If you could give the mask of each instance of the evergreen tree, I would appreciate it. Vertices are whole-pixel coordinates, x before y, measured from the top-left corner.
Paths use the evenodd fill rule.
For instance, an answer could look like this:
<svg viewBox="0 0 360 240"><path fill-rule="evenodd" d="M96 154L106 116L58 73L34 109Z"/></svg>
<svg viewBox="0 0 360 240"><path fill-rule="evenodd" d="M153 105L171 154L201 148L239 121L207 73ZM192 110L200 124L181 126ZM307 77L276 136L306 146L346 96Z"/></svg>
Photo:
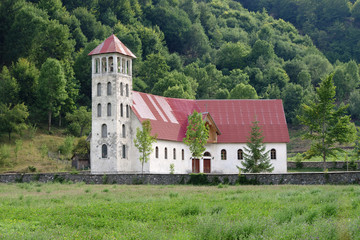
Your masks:
<svg viewBox="0 0 360 240"><path fill-rule="evenodd" d="M254 121L251 129L249 139L248 137L247 147L245 147L244 157L244 161L240 163L245 167L240 170L251 173L268 172L272 172L274 168L270 161L269 155L269 151L265 151L265 146L263 142L264 138L262 134L261 128L258 124L258 121Z"/></svg>
<svg viewBox="0 0 360 240"><path fill-rule="evenodd" d="M140 158L139 159L142 165L142 175L143 173L143 169L144 163L148 162L149 158L149 156L153 150L152 145L156 140L157 136L151 136L151 129L152 131L151 123L149 120L145 120L142 124L142 130L139 129L141 128L137 128L136 134L136 138L134 139L134 143L137 148L138 148L140 154Z"/></svg>
<svg viewBox="0 0 360 240"><path fill-rule="evenodd" d="M195 109L194 112L189 116L187 129L186 136L183 140L184 143L189 146L192 157L196 158L201 157L206 148L205 147L205 143L206 145L209 135L209 130L202 118L202 114L197 112Z"/></svg>
<svg viewBox="0 0 360 240"><path fill-rule="evenodd" d="M308 127L308 132L303 137L312 141L311 147L307 152L307 158L310 158L314 156L322 156L324 165L324 171L326 168L326 158L331 155L334 156L336 151L344 151L336 145L352 142L355 132L354 126L350 121L350 116L345 114L348 106L341 106L337 108L335 101L335 87L333 83L332 75L330 75L321 82L319 87L316 89L317 99L313 101L308 105L304 104L303 107L303 114L298 117L301 123Z"/></svg>

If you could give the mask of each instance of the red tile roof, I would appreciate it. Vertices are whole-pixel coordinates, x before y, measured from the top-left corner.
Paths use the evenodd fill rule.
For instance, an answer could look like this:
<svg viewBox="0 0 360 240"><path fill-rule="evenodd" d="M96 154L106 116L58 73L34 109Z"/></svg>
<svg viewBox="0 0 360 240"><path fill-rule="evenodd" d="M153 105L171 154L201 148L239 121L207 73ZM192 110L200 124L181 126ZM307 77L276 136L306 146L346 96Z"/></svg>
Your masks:
<svg viewBox="0 0 360 240"><path fill-rule="evenodd" d="M120 40L113 34L100 44L87 55L94 55L108 53L119 53L133 58L137 58L136 57Z"/></svg>
<svg viewBox="0 0 360 240"><path fill-rule="evenodd" d="M201 112L208 112L213 119L221 133L218 137L218 143L246 143L251 129L252 122L256 119L263 130L264 142L269 143L280 143L289 142L289 135L283 108L282 100L195 100L168 98L139 92L133 91L133 104L132 109L141 122L147 119L151 120L152 129L152 133L158 135L158 139L177 141L181 141L185 136L188 122L187 118L194 110Z"/></svg>

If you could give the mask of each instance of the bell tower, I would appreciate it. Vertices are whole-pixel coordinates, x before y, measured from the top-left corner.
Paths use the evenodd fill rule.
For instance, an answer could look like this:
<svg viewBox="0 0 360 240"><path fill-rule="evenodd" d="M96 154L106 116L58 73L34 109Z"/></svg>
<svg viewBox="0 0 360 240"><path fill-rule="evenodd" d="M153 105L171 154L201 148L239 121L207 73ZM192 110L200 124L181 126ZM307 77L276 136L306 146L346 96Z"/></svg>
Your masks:
<svg viewBox="0 0 360 240"><path fill-rule="evenodd" d="M132 59L137 57L113 34L88 54L92 57L92 130L90 148L91 173L114 173L130 171L131 166L129 157L129 149L132 144L130 135L131 131L130 126L131 126L130 115L132 100Z"/></svg>

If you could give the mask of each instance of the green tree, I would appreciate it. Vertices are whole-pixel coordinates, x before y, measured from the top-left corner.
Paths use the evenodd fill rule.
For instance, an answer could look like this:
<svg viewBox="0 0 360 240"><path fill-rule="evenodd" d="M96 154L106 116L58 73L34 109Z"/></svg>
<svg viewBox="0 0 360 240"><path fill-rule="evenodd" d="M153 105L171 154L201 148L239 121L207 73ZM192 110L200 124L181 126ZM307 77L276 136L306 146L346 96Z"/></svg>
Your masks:
<svg viewBox="0 0 360 240"><path fill-rule="evenodd" d="M248 84L241 83L237 85L230 91L230 99L257 99L258 97L258 96L255 89L250 85Z"/></svg>
<svg viewBox="0 0 360 240"><path fill-rule="evenodd" d="M65 90L66 85L66 81L64 73L60 63L57 59L48 58L41 68L39 80L38 95L38 108L45 110L48 116L48 130L50 133L51 127L51 122L53 113L57 114L67 97L67 94Z"/></svg>
<svg viewBox="0 0 360 240"><path fill-rule="evenodd" d="M202 118L202 114L197 112L195 109L194 111L188 118L188 124L186 133L186 137L182 140L190 149L191 154L192 152L192 157L198 158L201 157L206 148L205 147L206 144L209 136L209 130Z"/></svg>
<svg viewBox="0 0 360 240"><path fill-rule="evenodd" d="M90 152L90 142L88 141L86 136L82 136L84 137L79 138L76 145L75 146L73 150L73 154L85 155L89 156Z"/></svg>
<svg viewBox="0 0 360 240"><path fill-rule="evenodd" d="M345 114L348 106L341 106L336 109L335 98L335 87L332 80L333 75L330 75L323 80L318 88L316 88L316 94L317 98L310 103L309 105L303 104L303 113L298 117L301 123L308 127L308 132L303 137L312 141L311 146L307 153L306 157L310 158L314 156L322 156L325 171L326 167L326 158L331 155L335 156L336 151L344 151L336 145L352 142L355 132L354 126L350 121L350 116Z"/></svg>
<svg viewBox="0 0 360 240"><path fill-rule="evenodd" d="M136 147L139 151L140 155L139 159L142 165L142 175L143 173L143 169L144 163L148 162L149 160L149 156L153 150L152 145L156 140L157 136L151 136L151 131L152 129L150 120L146 120L142 122L142 130L139 129L141 128L137 128L136 133L136 138L134 139L134 143Z"/></svg>
<svg viewBox="0 0 360 240"><path fill-rule="evenodd" d="M87 110L87 107L83 106L80 107L80 108L76 110L72 113L67 113L65 118L66 118L67 121L70 122L70 126L69 124L70 129L79 129L78 136L80 137L84 134L85 130L87 130L90 128L91 124L91 112Z"/></svg>
<svg viewBox="0 0 360 240"><path fill-rule="evenodd" d="M6 66L3 66L2 71L0 74L0 103L11 104L17 104L19 101L19 87L17 82L15 78L11 76L10 72Z"/></svg>
<svg viewBox="0 0 360 240"><path fill-rule="evenodd" d="M243 43L239 42L237 43L227 43L223 44L217 53L216 57L217 61L217 65L219 69L223 69L225 68L229 70L240 68L244 67L246 63L246 59L250 52L251 48L247 45Z"/></svg>
<svg viewBox="0 0 360 240"><path fill-rule="evenodd" d="M11 133L14 132L19 133L27 128L27 126L25 122L29 114L27 110L27 107L23 104L18 104L12 107L12 105L7 105L0 103L0 132L4 132L8 133L9 142L11 139Z"/></svg>
<svg viewBox="0 0 360 240"><path fill-rule="evenodd" d="M252 124L250 134L248 138L247 147L245 147L244 157L244 161L240 163L244 167L240 169L245 172L253 173L266 172L272 172L274 168L270 161L269 155L269 151L266 151L266 148L263 142L264 137L260 126L258 121L254 121Z"/></svg>

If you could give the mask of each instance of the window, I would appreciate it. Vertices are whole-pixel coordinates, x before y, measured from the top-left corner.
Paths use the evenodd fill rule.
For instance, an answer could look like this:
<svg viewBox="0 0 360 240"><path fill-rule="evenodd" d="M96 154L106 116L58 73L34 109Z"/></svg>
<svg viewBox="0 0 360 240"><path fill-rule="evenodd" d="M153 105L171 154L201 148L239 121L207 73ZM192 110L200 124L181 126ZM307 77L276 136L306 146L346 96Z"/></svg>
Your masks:
<svg viewBox="0 0 360 240"><path fill-rule="evenodd" d="M95 60L95 73L99 73L100 71L100 60L101 59L97 58Z"/></svg>
<svg viewBox="0 0 360 240"><path fill-rule="evenodd" d="M122 65L121 63L122 69L122 73L125 73L125 61L126 60L122 59Z"/></svg>
<svg viewBox="0 0 360 240"><path fill-rule="evenodd" d="M117 72L120 73L121 71L121 61L120 63L121 58L119 57L117 57Z"/></svg>
<svg viewBox="0 0 360 240"><path fill-rule="evenodd" d="M129 105L126 105L126 117L129 118Z"/></svg>
<svg viewBox="0 0 360 240"><path fill-rule="evenodd" d="M107 136L107 125L105 124L103 124L101 128L101 134L102 138L106 138Z"/></svg>
<svg viewBox="0 0 360 240"><path fill-rule="evenodd" d="M121 81L120 86L120 93L122 97L123 95L123 83Z"/></svg>
<svg viewBox="0 0 360 240"><path fill-rule="evenodd" d="M107 116L111 116L111 103L108 103L107 108Z"/></svg>
<svg viewBox="0 0 360 240"><path fill-rule="evenodd" d="M158 147L155 147L155 158L158 158L159 156L159 151Z"/></svg>
<svg viewBox="0 0 360 240"><path fill-rule="evenodd" d="M98 83L97 86L97 96L101 96L101 83Z"/></svg>
<svg viewBox="0 0 360 240"><path fill-rule="evenodd" d="M101 106L100 102L97 106L97 116L100 117L101 117Z"/></svg>
<svg viewBox="0 0 360 240"><path fill-rule="evenodd" d="M121 102L120 107L120 114L122 118L123 116L123 104Z"/></svg>
<svg viewBox="0 0 360 240"><path fill-rule="evenodd" d="M122 137L125 138L126 137L126 133L125 124L123 124L122 127Z"/></svg>
<svg viewBox="0 0 360 240"><path fill-rule="evenodd" d="M182 149L182 154L181 152L182 158L183 161L185 158L184 153L184 149Z"/></svg>
<svg viewBox="0 0 360 240"><path fill-rule="evenodd" d="M275 149L271 149L271 153L270 151L271 155L271 159L276 159L276 150Z"/></svg>
<svg viewBox="0 0 360 240"><path fill-rule="evenodd" d="M111 89L111 82L108 82L107 85L107 95L111 95L112 94Z"/></svg>
<svg viewBox="0 0 360 240"><path fill-rule="evenodd" d="M113 61L113 57L109 57L108 62L109 60L110 72L113 72L114 66Z"/></svg>
<svg viewBox="0 0 360 240"><path fill-rule="evenodd" d="M122 145L122 158L126 158L126 154L127 156L126 151L126 145Z"/></svg>
<svg viewBox="0 0 360 240"><path fill-rule="evenodd" d="M226 154L226 150L224 149L222 149L221 152L221 160L226 160L227 158Z"/></svg>
<svg viewBox="0 0 360 240"><path fill-rule="evenodd" d="M167 159L167 148L165 148L164 151L164 158Z"/></svg>
<svg viewBox="0 0 360 240"><path fill-rule="evenodd" d="M176 150L177 149L173 148L173 159L176 160Z"/></svg>
<svg viewBox="0 0 360 240"><path fill-rule="evenodd" d="M126 97L129 97L129 87L127 83L125 87L126 93Z"/></svg>
<svg viewBox="0 0 360 240"><path fill-rule="evenodd" d="M107 71L107 61L105 57L104 56L101 60L102 68L102 73L106 73Z"/></svg>
<svg viewBox="0 0 360 240"><path fill-rule="evenodd" d="M243 160L243 151L244 150L240 149L238 151L238 160Z"/></svg>
<svg viewBox="0 0 360 240"><path fill-rule="evenodd" d="M102 158L107 158L107 153L108 155L107 150L107 146L108 145L104 144L102 146Z"/></svg>

